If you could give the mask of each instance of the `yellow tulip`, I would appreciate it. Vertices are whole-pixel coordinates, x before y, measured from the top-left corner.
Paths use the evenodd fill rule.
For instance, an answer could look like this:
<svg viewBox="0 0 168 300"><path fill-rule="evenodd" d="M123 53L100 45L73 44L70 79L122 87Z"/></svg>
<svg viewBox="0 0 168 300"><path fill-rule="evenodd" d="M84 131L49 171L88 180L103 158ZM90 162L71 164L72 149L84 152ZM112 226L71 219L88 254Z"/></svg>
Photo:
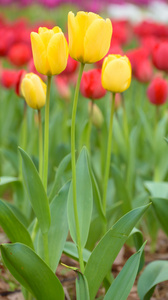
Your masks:
<svg viewBox="0 0 168 300"><path fill-rule="evenodd" d="M83 63L94 63L102 59L107 53L109 49L111 40L112 32L112 25L110 19L105 20L98 15L91 12L87 13L88 12L79 11L76 16L71 12L69 12L68 17L68 30L69 46L69 50L70 56L74 59Z"/></svg>
<svg viewBox="0 0 168 300"><path fill-rule="evenodd" d="M37 71L42 74L51 76L52 75L60 74L66 67L67 63L68 55L68 47L66 39L63 33L60 28L57 26L50 30L44 27L40 27L38 31L38 33L34 32L31 32L31 41L34 63Z"/></svg>
<svg viewBox="0 0 168 300"><path fill-rule="evenodd" d="M127 56L115 55L108 55L104 60L102 68L102 76L101 81L102 79L102 85L105 89L116 93L120 93L124 91L129 88L131 81L131 77L132 73L131 64Z"/></svg>
<svg viewBox="0 0 168 300"><path fill-rule="evenodd" d="M33 73L29 73L27 74L26 74L22 81L21 86L21 93L25 99L26 103L32 108L34 109L38 109L42 108L45 104L46 98L46 85L41 79L39 76Z"/></svg>

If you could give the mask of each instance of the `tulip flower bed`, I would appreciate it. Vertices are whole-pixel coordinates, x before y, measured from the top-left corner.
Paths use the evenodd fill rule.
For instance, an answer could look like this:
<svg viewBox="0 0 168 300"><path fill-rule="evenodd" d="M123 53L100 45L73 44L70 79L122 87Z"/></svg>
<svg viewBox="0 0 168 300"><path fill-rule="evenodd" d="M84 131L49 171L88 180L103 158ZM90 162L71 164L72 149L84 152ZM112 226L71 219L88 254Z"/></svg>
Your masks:
<svg viewBox="0 0 168 300"><path fill-rule="evenodd" d="M0 224L6 240L1 243L2 271L10 272L20 286L24 299L29 300L78 299L82 300L103 299L127 300L136 281L137 293L133 299L151 299L157 284L168 281L167 256L154 256L165 240L166 253L168 228L168 169L167 156L168 116L167 112L168 86L167 80L168 26L148 21L133 26L129 21L105 19L94 13L80 11L75 14L70 11L67 17L67 32L63 33L62 29L56 25L43 23L40 27L21 20L9 24L3 17L0 21L0 49L1 63L0 67L1 99L0 121L1 133L0 160ZM72 280L72 289L64 284L64 274ZM120 270L117 260L119 256L122 266ZM161 294L162 300L166 296L166 292Z"/></svg>

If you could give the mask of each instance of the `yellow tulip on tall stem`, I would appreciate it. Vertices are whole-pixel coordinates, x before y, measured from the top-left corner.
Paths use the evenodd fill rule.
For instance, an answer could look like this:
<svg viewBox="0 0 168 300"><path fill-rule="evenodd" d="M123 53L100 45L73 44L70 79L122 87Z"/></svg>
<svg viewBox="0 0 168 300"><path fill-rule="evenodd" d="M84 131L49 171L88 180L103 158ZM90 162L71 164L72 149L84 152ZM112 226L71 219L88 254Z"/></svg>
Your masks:
<svg viewBox="0 0 168 300"><path fill-rule="evenodd" d="M115 104L115 94L117 93L121 93L127 89L129 88L131 81L131 65L129 60L126 56L116 55L108 55L104 60L102 68L102 86L107 90L113 92L111 111L109 130L107 145L107 154L104 179L103 188L103 206L104 214L106 215L107 190L109 174L110 166L111 151L112 137L113 119ZM105 233L107 229L105 225L104 229L104 233Z"/></svg>
<svg viewBox="0 0 168 300"><path fill-rule="evenodd" d="M82 274L84 271L83 255L82 253L80 231L77 204L76 177L76 171L75 148L75 124L77 107L78 99L79 88L83 70L86 63L94 63L100 60L105 56L109 49L112 33L112 25L110 20L108 19L105 20L98 15L90 12L88 13L81 11L75 16L72 12L69 12L68 17L68 26L69 48L69 52L71 57L81 63L80 68L78 79L75 92L73 107L72 115L71 136L71 153L72 173L73 195L73 201L75 221L77 240L77 244L79 259L80 267Z"/></svg>

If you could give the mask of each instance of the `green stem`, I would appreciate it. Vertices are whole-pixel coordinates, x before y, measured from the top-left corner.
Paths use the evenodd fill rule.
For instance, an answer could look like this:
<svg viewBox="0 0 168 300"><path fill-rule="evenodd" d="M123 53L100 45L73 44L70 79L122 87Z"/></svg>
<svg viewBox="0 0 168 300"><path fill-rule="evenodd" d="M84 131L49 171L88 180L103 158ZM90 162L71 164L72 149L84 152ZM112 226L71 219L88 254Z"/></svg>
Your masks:
<svg viewBox="0 0 168 300"><path fill-rule="evenodd" d="M92 125L93 108L94 102L92 99L89 104L91 103L91 109L89 115L88 127L87 134L86 142L86 146L89 152L90 152L90 140Z"/></svg>
<svg viewBox="0 0 168 300"><path fill-rule="evenodd" d="M34 244L36 236L36 235L38 231L38 227L39 229L38 224L38 223L37 219L36 219L34 224L31 236L31 238Z"/></svg>
<svg viewBox="0 0 168 300"><path fill-rule="evenodd" d="M27 140L27 105L25 101L24 100L24 105L23 120L21 130L20 145L20 147L24 150L26 150ZM19 175L21 181L22 179L22 159L20 155L19 168Z"/></svg>
<svg viewBox="0 0 168 300"><path fill-rule="evenodd" d="M44 252L44 259L47 265L48 264L49 266L49 258L48 243L48 232L43 234L42 233L43 238L43 242Z"/></svg>
<svg viewBox="0 0 168 300"><path fill-rule="evenodd" d="M75 149L75 128L76 114L78 101L78 97L80 85L80 83L84 67L84 64L81 63L79 73L75 91L73 106L72 113L71 135L71 155L72 175L73 195L73 204L75 220L76 231L77 239L77 243L79 259L80 267L82 274L84 271L84 266L82 250L81 245L80 231L78 215L77 206L76 184L76 168Z"/></svg>
<svg viewBox="0 0 168 300"><path fill-rule="evenodd" d="M50 96L51 78L51 76L48 76L47 79L47 93L46 97L45 114L45 121L44 138L44 161L43 178L43 182L45 190L47 191L47 187L48 171L48 159L49 141L49 112Z"/></svg>
<svg viewBox="0 0 168 300"><path fill-rule="evenodd" d="M126 143L127 149L129 154L129 130L128 126L127 115L125 105L124 96L125 95L121 94L122 103L123 113L123 118L124 132Z"/></svg>
<svg viewBox="0 0 168 300"><path fill-rule="evenodd" d="M112 137L113 119L115 108L115 93L112 94L111 112L110 119L109 130L107 146L106 164L105 169L104 181L103 188L103 209L105 216L106 214L106 202L107 190L109 174L110 167L111 151Z"/></svg>
<svg viewBox="0 0 168 300"><path fill-rule="evenodd" d="M42 179L43 165L43 138L42 125L41 114L41 110L38 110L38 114L39 128L39 174L41 179Z"/></svg>

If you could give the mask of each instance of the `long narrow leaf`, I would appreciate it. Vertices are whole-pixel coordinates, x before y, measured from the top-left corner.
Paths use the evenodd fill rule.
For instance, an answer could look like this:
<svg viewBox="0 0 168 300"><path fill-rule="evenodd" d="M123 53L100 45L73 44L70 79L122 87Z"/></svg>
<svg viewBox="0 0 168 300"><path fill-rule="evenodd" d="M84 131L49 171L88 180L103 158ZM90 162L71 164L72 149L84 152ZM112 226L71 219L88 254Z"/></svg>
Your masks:
<svg viewBox="0 0 168 300"><path fill-rule="evenodd" d="M85 269L84 274L86 276L88 283L90 295L90 300L94 299L97 292L101 283L108 272L111 268L112 264L114 261L121 248L127 239L131 231L136 224L149 207L149 204L135 209L131 211L122 217L105 235L93 251L89 259Z"/></svg>
<svg viewBox="0 0 168 300"><path fill-rule="evenodd" d="M126 300L134 283L138 270L140 262L141 255L143 251L145 244L145 242L138 252L131 256L128 260L119 274L113 282L106 295L104 299L105 300L112 300L110 299L117 300Z"/></svg>
<svg viewBox="0 0 168 300"><path fill-rule="evenodd" d="M141 300L150 300L153 293L155 286L159 283L168 280L168 261L154 261L147 266L144 271L141 275L138 282L138 292L140 299Z"/></svg>
<svg viewBox="0 0 168 300"><path fill-rule="evenodd" d="M53 184L52 189L49 196L49 202L51 202L51 201L56 195L61 187L60 180L61 182L61 177L63 174L65 170L70 162L71 158L71 154L69 154L65 156L59 165L57 170L56 171L55 179Z"/></svg>
<svg viewBox="0 0 168 300"><path fill-rule="evenodd" d="M76 245L74 243L67 241L64 246L63 252L67 255L71 257L76 260L78 260L79 259L78 252ZM91 254L92 253L88 250L84 248L83 251L83 258L84 262L87 262Z"/></svg>
<svg viewBox="0 0 168 300"><path fill-rule="evenodd" d="M152 198L151 201L152 201L152 205L154 209L156 215L160 224L161 224L162 228L168 236L168 199L156 198Z"/></svg>
<svg viewBox="0 0 168 300"><path fill-rule="evenodd" d="M68 229L67 208L67 201L70 182L67 182L62 188L59 192L57 196L55 197L50 205L51 215L51 225L48 234L49 256L50 266L54 273L55 272L61 256L66 240L68 233L69 227ZM43 249L43 240L41 235L40 234L39 242L39 246L42 251Z"/></svg>
<svg viewBox="0 0 168 300"><path fill-rule="evenodd" d="M17 243L15 244L5 244L1 246L1 251L3 260L5 264L13 276L28 290L34 295L37 300L54 300L52 299L64 300L64 293L63 288L59 280L51 270L39 256L33 251L28 247L22 244Z"/></svg>
<svg viewBox="0 0 168 300"><path fill-rule="evenodd" d="M80 229L81 245L83 249L85 245L88 237L88 236L91 218L92 212L93 199L92 198L92 186L89 171L87 157L87 151L85 147L84 146L77 161L76 170L77 192L77 205L79 224ZM75 243L77 243L76 230L73 203L73 195L72 182L71 184L68 197L68 219L69 227L72 238Z"/></svg>
<svg viewBox="0 0 168 300"><path fill-rule="evenodd" d="M20 148L19 149L22 156L23 166L23 174L24 180L28 193L31 204L38 220L40 228L42 232L42 233L46 233L49 229L50 225L50 212L48 199L42 183L38 173L32 161L25 151Z"/></svg>
<svg viewBox="0 0 168 300"><path fill-rule="evenodd" d="M25 227L17 218L7 204L2 200L0 200L0 224L2 227L4 231L12 243L13 242L19 242L23 243L32 248L33 248L33 244L29 233Z"/></svg>
<svg viewBox="0 0 168 300"><path fill-rule="evenodd" d="M78 278L76 280L76 295L78 300L90 300L89 293L89 291L86 277L81 273L80 272L76 272L78 273Z"/></svg>

